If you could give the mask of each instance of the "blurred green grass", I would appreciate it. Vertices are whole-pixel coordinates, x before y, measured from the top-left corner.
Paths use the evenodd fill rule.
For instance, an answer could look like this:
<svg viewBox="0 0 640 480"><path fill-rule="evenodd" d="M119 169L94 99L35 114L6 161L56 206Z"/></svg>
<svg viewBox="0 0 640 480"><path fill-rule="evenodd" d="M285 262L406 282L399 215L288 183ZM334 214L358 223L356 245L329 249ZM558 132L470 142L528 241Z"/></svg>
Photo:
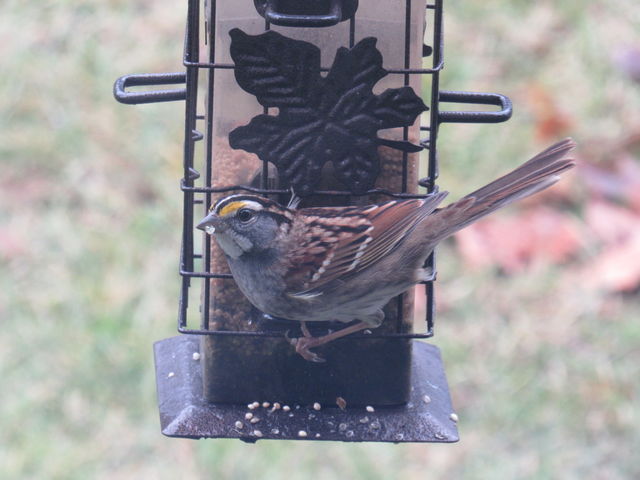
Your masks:
<svg viewBox="0 0 640 480"><path fill-rule="evenodd" d="M638 478L640 371L640 302L637 295L620 296L585 289L581 277L561 275L568 267L541 266L514 276L502 276L489 269L466 272L451 243L440 249L438 290L441 307L434 341L443 350L462 440L456 445L371 445L289 442L185 441L165 438L159 433L151 342L174 334L177 308L181 157L183 104L125 107L112 100L112 81L124 73L179 71L186 2L43 0L39 2L4 1L0 6L0 56L5 74L0 77L0 316L4 328L0 340L0 478L251 478L338 478ZM541 86L570 122L568 130L581 144L581 153L595 161L607 158L607 147L640 127L640 89L612 66L612 54L620 47L640 44L640 10L634 0L545 2L492 0L446 5L444 89L504 92L514 100L514 118L503 126L444 125L440 135L441 184L456 196L482 183L544 146L536 136L536 113L528 86ZM585 251L577 261L587 266L592 252Z"/></svg>

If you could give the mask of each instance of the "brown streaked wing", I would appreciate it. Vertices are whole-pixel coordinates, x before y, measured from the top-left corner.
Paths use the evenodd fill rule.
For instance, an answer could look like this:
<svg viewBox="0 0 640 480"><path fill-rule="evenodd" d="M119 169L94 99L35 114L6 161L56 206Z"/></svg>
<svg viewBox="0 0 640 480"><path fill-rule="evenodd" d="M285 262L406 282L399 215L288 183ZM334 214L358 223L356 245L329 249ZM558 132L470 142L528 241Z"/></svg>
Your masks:
<svg viewBox="0 0 640 480"><path fill-rule="evenodd" d="M299 210L291 228L290 237L299 242L291 246L288 255L290 262L289 268L285 275L287 291L294 293L308 289L312 282L316 282L322 277L334 256L338 245L342 241L361 239L366 239L365 232L371 225L367 218L360 213L359 209L351 207L325 208L311 208Z"/></svg>
<svg viewBox="0 0 640 480"><path fill-rule="evenodd" d="M301 297L307 296L311 298L320 294L330 283L349 275L355 274L370 266L392 250L412 228L433 211L446 195L445 191L421 200L392 201L384 204L365 207L356 210L352 210L344 216L326 218L323 214L323 221L334 226L335 231L330 232L331 242L325 242L325 247L329 247L322 253L318 250L314 250L318 256L309 261L309 253L297 257L304 261L292 265L291 274L293 281L287 283L291 295ZM300 270L305 270L305 281L301 282Z"/></svg>

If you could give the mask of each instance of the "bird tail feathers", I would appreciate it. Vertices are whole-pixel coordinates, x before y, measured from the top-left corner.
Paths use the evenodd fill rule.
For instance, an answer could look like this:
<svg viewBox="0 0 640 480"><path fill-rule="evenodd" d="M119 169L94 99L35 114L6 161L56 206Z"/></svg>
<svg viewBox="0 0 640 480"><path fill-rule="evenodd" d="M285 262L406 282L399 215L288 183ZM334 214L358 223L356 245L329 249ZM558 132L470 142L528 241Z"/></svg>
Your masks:
<svg viewBox="0 0 640 480"><path fill-rule="evenodd" d="M442 227L436 231L434 244L440 241L472 223L502 207L546 189L558 181L561 174L575 166L575 160L565 157L576 145L572 139L568 138L551 146L526 162L516 169L444 208L436 212L435 216L439 217L436 223Z"/></svg>

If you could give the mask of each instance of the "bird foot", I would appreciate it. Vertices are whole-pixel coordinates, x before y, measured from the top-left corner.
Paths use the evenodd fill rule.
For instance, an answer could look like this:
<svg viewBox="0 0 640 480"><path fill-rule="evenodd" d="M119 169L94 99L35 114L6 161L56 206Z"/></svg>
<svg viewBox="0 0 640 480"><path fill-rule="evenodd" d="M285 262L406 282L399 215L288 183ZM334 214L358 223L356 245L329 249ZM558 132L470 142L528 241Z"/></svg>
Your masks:
<svg viewBox="0 0 640 480"><path fill-rule="evenodd" d="M295 351L305 359L305 360L316 363L324 363L326 360L314 352L310 351L310 349L323 343L322 338L307 336L296 338L290 338L287 330L285 337L291 345L295 347Z"/></svg>

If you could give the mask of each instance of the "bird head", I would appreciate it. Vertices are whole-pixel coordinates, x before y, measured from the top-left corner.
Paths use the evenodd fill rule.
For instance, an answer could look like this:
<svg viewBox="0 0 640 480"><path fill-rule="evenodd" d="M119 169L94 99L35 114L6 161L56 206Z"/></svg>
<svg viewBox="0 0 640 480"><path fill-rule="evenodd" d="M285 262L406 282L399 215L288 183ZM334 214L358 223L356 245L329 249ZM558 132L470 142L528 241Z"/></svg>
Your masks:
<svg viewBox="0 0 640 480"><path fill-rule="evenodd" d="M289 210L266 198L255 195L238 194L225 197L217 201L210 209L208 215L198 223L197 228L215 237L222 250L230 257L236 259L246 253L264 250L273 246L274 242L283 228L288 228L292 220L292 215Z"/></svg>

